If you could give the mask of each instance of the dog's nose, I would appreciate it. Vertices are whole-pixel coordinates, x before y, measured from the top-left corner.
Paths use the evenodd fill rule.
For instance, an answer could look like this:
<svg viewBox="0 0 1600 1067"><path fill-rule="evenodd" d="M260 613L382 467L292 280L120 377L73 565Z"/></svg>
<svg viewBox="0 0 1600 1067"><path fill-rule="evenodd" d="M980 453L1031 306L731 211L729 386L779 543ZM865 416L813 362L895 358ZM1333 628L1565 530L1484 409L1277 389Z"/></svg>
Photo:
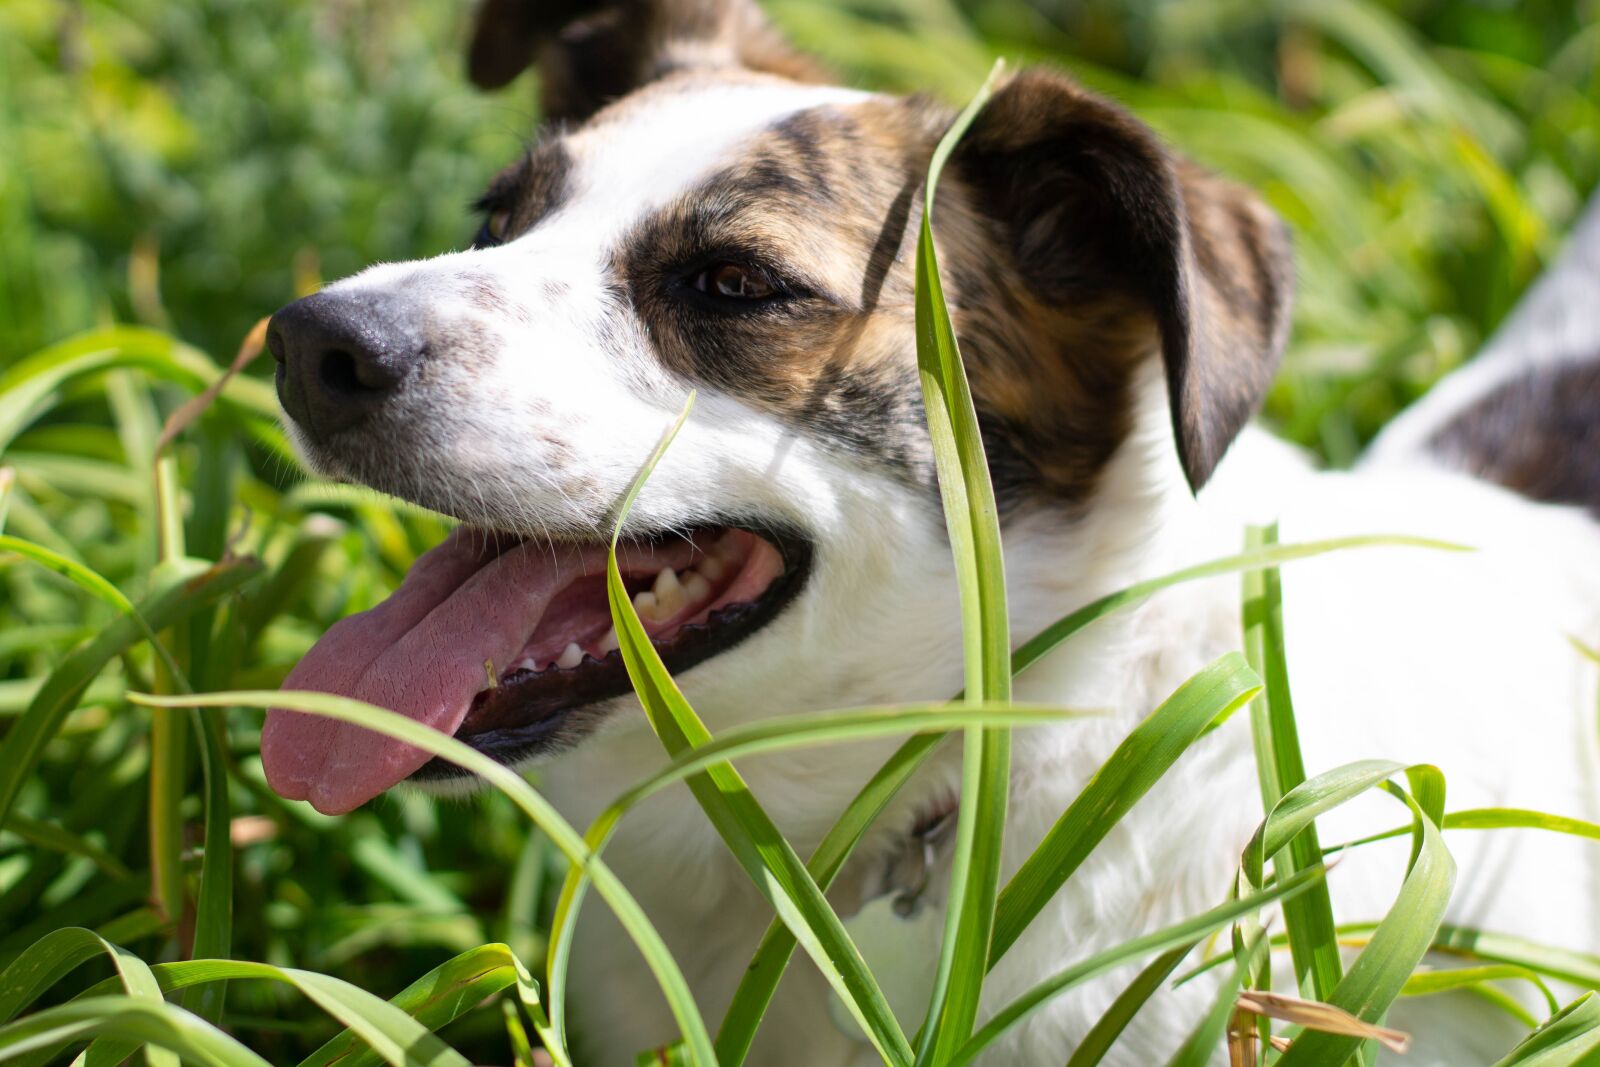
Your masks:
<svg viewBox="0 0 1600 1067"><path fill-rule="evenodd" d="M397 310L392 302L374 294L327 292L303 298L280 309L270 320L266 342L275 359L277 390L283 407L294 421L314 438L321 439L360 423L391 398L422 358L425 347L415 322Z"/></svg>

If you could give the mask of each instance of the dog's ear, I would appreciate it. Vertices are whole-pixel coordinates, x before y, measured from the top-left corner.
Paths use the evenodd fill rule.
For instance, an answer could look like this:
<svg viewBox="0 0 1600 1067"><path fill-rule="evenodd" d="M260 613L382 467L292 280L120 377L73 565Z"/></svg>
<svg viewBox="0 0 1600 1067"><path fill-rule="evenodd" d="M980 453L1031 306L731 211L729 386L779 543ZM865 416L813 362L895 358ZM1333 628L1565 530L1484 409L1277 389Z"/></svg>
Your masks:
<svg viewBox="0 0 1600 1067"><path fill-rule="evenodd" d="M1119 351L1067 353L1074 362L1130 360L1158 346L1164 366L1179 457L1192 489L1201 487L1261 401L1287 338L1293 264L1283 224L1251 193L1168 153L1152 132L1120 108L1051 72L1025 71L1000 87L957 150L956 165L971 190L973 209L1001 224L1014 264L1031 293L1057 316L1073 320L1056 333ZM1081 372L1103 382L1119 371L1102 365ZM1083 418L1081 410L1057 415L1060 419Z"/></svg>
<svg viewBox="0 0 1600 1067"><path fill-rule="evenodd" d="M469 77L482 88L499 88L533 63L539 66L542 90L541 107L547 119L580 121L614 99L674 70L736 66L808 82L827 80L820 64L792 48L751 0L483 0L478 9L468 56Z"/></svg>

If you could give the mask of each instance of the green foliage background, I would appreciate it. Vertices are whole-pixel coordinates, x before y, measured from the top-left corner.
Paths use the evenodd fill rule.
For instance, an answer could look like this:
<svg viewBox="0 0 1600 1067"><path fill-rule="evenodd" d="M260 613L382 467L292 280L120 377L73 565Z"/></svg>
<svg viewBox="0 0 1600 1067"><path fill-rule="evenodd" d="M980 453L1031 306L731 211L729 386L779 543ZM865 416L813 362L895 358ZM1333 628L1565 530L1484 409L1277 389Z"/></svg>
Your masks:
<svg viewBox="0 0 1600 1067"><path fill-rule="evenodd" d="M1342 464L1404 403L1475 350L1550 256L1600 175L1600 2L1465 0L1133 0L1027 3L1022 0L773 0L767 7L799 42L826 55L851 83L967 99L996 57L1059 64L1120 99L1192 155L1259 188L1297 230L1301 289L1291 353L1268 413L1287 434ZM531 78L493 97L470 91L460 73L468 5L365 0L6 0L0 7L0 375L40 348L90 327L133 322L161 328L225 363L250 325L296 294L376 260L423 256L461 246L475 227L465 206L531 133L538 113ZM267 793L254 755L258 718L227 716L237 860L232 948L236 957L329 971L386 997L452 953L504 939L531 965L540 954L554 861L499 795L463 806L395 796L334 822ZM189 551L215 558L229 541L264 558L268 576L183 651L197 688L271 686L331 620L375 602L444 525L409 509L301 480L272 425L270 392L260 380L240 388L182 442L177 457L190 496ZM0 967L42 933L69 924L93 926L151 960L175 958L186 921L150 906L152 804L197 835L202 809L195 739L175 741L176 768L152 772L149 714L121 702L124 689L149 690L160 675L145 649L106 669L23 788L17 810L63 828L100 851L85 858L0 831ZM6 529L88 564L134 596L150 583L159 513L149 480L156 429L189 391L126 370L64 386L49 411L1 446L19 481ZM0 560L0 730L69 648L115 616L60 579L9 555ZM335 1032L330 1019L271 986L234 982L226 1022L271 1062L290 1062ZM478 1062L505 1060L505 1029L498 1011L477 1010L442 1035ZM198 865L192 839L174 846L191 882Z"/></svg>
<svg viewBox="0 0 1600 1067"><path fill-rule="evenodd" d="M1125 102L1190 154L1260 188L1298 232L1301 288L1290 366L1270 409L1288 433L1342 464L1403 403L1474 350L1546 259L1600 174L1600 21L1594 0L1181 0L775 0L769 9L792 34L858 84L966 99L995 57L1058 63ZM228 353L250 323L320 277L335 278L377 259L408 258L459 247L473 229L464 205L531 132L537 115L531 78L489 98L465 85L459 60L469 5L363 1L127 0L7 0L0 24L0 356L19 354L101 321L164 324L211 353Z"/></svg>

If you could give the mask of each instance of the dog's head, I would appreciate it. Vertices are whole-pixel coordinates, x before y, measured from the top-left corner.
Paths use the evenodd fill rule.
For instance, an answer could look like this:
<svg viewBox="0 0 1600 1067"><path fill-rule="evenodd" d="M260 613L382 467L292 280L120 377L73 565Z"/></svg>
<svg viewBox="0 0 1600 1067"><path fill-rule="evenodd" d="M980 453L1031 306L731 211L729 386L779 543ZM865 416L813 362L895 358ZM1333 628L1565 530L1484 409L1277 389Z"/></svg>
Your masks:
<svg viewBox="0 0 1600 1067"><path fill-rule="evenodd" d="M465 526L421 561L389 602L335 626L286 684L349 694L394 708L511 762L576 743L632 698L606 610L603 539L617 501L692 388L701 402L634 506L622 569L665 660L713 723L832 702L940 696L959 686L958 619L916 369L912 257L927 163L953 112L936 104L831 87L816 63L794 52L747 0L621 0L595 11L580 0L488 0L480 10L470 68L479 84L501 84L538 58L549 125L530 151L495 178L482 200L483 226L471 249L419 262L379 265L279 311L268 333L291 433L311 467L459 517ZM1128 113L1053 73L1029 70L1003 83L958 148L939 191L936 240L1004 521L1073 531L1105 498L1201 487L1262 397L1285 337L1290 282L1282 227L1252 195L1173 156ZM272 785L329 811L347 810L407 776L441 773L416 750L290 713L272 713L262 743Z"/></svg>

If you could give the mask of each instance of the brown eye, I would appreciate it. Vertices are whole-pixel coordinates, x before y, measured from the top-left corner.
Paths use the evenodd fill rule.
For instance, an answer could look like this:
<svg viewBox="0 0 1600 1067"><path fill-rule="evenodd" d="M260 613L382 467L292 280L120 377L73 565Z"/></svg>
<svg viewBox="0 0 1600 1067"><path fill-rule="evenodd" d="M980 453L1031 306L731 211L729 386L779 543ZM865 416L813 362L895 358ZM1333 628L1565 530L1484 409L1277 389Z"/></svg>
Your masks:
<svg viewBox="0 0 1600 1067"><path fill-rule="evenodd" d="M772 297L776 292L776 286L768 275L756 268L732 263L720 263L707 268L696 277L694 284L697 290L718 297L741 300L759 300Z"/></svg>

